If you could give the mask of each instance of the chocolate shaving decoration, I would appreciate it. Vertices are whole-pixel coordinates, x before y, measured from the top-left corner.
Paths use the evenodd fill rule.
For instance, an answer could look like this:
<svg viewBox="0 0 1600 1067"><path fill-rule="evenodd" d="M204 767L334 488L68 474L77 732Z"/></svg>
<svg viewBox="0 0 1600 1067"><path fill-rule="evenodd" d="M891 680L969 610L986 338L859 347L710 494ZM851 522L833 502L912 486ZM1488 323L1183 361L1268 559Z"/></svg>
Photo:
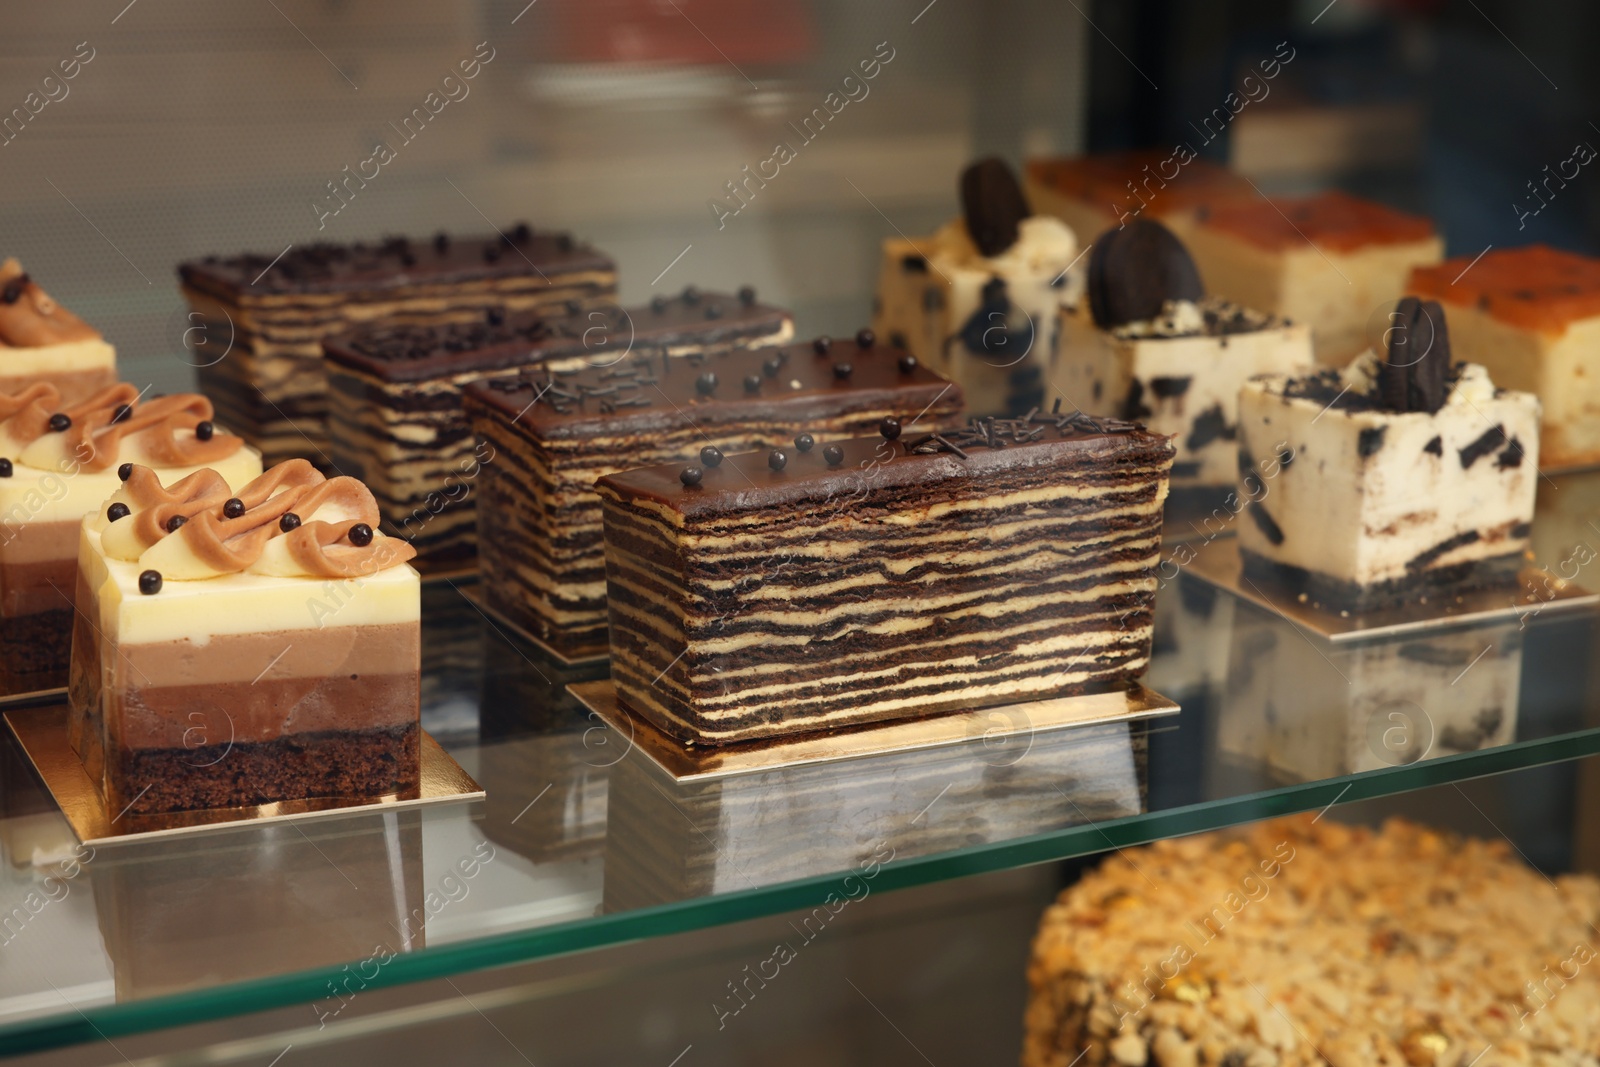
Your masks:
<svg viewBox="0 0 1600 1067"><path fill-rule="evenodd" d="M989 157L970 165L960 177L960 194L964 218L969 235L983 256L993 257L1001 254L1014 245L1019 237L1019 223L1033 213L1013 171L1004 161L996 157Z"/></svg>
<svg viewBox="0 0 1600 1067"><path fill-rule="evenodd" d="M1391 318L1391 325L1385 332L1386 343L1384 357L1378 372L1378 394L1383 407L1389 411L1435 413L1443 407L1449 392L1448 377L1451 364L1448 330L1443 311L1439 303L1408 296L1399 301Z"/></svg>
<svg viewBox="0 0 1600 1067"><path fill-rule="evenodd" d="M1122 228L1104 233L1094 242L1088 266L1087 291L1094 324L1103 330L1159 317L1167 301L1199 301L1206 295L1197 267L1182 243L1163 224L1140 218Z"/></svg>

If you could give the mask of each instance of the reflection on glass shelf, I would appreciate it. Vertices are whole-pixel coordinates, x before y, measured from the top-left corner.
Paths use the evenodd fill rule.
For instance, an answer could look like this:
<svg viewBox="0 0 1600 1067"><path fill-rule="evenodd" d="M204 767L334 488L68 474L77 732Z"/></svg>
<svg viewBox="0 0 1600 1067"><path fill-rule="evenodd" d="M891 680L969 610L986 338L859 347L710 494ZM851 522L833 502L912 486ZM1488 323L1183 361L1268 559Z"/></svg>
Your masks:
<svg viewBox="0 0 1600 1067"><path fill-rule="evenodd" d="M1181 574L1159 592L1155 658L1146 682L1183 704L1181 713L1146 724L1101 725L742 775L678 786L577 701L566 686L603 676L604 663L568 669L489 622L449 583L428 586L424 603L424 724L488 791L485 802L402 814L362 814L324 822L224 830L193 838L102 849L53 901L45 893L73 848L69 829L6 736L0 774L0 948L19 965L0 967L0 1045L50 1046L94 1038L93 1026L130 1031L281 1005L305 1004L309 1021L333 1007L328 992L384 960L372 982L420 979L818 904L849 873L876 862L874 891L1088 853L1122 845L1600 752L1594 615L1577 611L1335 647ZM1558 565L1581 543L1600 544L1581 509L1600 494L1600 474L1566 476L1534 526L1541 559Z"/></svg>

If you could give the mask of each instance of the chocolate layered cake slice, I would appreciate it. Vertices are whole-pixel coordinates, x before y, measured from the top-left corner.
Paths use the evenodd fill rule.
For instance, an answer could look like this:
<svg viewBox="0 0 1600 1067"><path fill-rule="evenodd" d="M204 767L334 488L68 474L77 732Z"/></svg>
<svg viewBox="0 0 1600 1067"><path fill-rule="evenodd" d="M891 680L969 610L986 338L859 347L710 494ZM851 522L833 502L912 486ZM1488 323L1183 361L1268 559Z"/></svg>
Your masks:
<svg viewBox="0 0 1600 1067"><path fill-rule="evenodd" d="M14 394L35 383L50 383L65 402L77 401L116 383L115 351L97 331L50 297L23 269L15 258L0 263L0 395Z"/></svg>
<svg viewBox="0 0 1600 1067"><path fill-rule="evenodd" d="M1085 242L1093 241L1110 228L1125 226L1138 219L1160 222L1182 237L1216 204L1256 195L1248 181L1213 162L1164 151L1144 150L1062 158L1029 159L1023 171L1028 200L1038 212L1061 219Z"/></svg>
<svg viewBox="0 0 1600 1067"><path fill-rule="evenodd" d="M52 688L64 684L70 646L79 526L85 515L98 512L133 463L154 467L163 478L178 479L203 467L214 468L229 484L242 485L262 472L260 456L239 438L214 426L210 401L191 393L147 399L132 385L118 384L73 403L64 402L53 385L39 382L15 394L0 393L0 682L8 688Z"/></svg>
<svg viewBox="0 0 1600 1067"><path fill-rule="evenodd" d="M1492 250L1475 261L1464 257L1413 272L1412 291L1443 304L1457 354L1463 359L1483 365L1500 385L1537 394L1543 406L1540 455L1551 468L1600 464L1600 259L1535 245L1514 249Z"/></svg>
<svg viewBox="0 0 1600 1067"><path fill-rule="evenodd" d="M281 255L251 254L186 262L178 269L191 311L187 336L204 391L216 402L221 417L273 461L299 456L327 466L327 384L321 343L326 337L378 319L417 324L480 320L491 307L508 311L561 307L573 299L587 304L615 294L615 268L609 257L563 233L537 232L522 223L500 234L458 238L442 233L427 241L392 238L376 243L293 245Z"/></svg>
<svg viewBox="0 0 1600 1067"><path fill-rule="evenodd" d="M933 435L886 424L880 438L847 440L826 448L731 457L715 468L659 466L607 476L596 485L604 507L612 676L624 706L688 743L722 744L1060 695L1135 680L1148 665L1162 511L1174 449L1166 437L1125 422L1037 412L1021 419L975 421L964 431Z"/></svg>
<svg viewBox="0 0 1600 1067"><path fill-rule="evenodd" d="M108 810L147 814L328 798L357 798L415 794L419 771L420 584L409 545L376 532L377 503L354 478L324 478L305 460L283 462L235 491L217 471L206 469L165 484L154 470L136 465L106 506L83 524L80 545L81 602L74 634L69 735L92 778L101 783Z"/></svg>
<svg viewBox="0 0 1600 1067"><path fill-rule="evenodd" d="M1198 271L1181 242L1158 222L1139 220L1100 236L1089 258L1086 301L1062 311L1061 352L1053 383L1061 396L1090 414L1119 416L1173 437L1177 450L1169 509L1192 514L1221 509L1237 481L1238 393L1245 381L1258 374L1310 371L1313 361L1310 331L1306 326L1206 295Z"/></svg>
<svg viewBox="0 0 1600 1067"><path fill-rule="evenodd" d="M1071 289L1069 270L1078 259L1078 244L1072 231L1057 218L1034 213L1010 169L997 158L976 162L963 173L960 186L963 215L924 239L891 238L884 241L874 324L879 335L909 349L917 357L963 387L973 414L1017 415L1045 403L1045 382L1056 355L1058 311Z"/></svg>
<svg viewBox="0 0 1600 1067"><path fill-rule="evenodd" d="M475 486L484 465L494 462L494 450L478 446L461 404L462 389L470 383L515 374L521 369L546 364L560 371L591 367L603 372L626 360L716 353L787 341L794 330L789 312L759 303L749 286L734 295L687 288L673 299L658 295L650 304L628 308L612 306L585 308L575 301L563 309L507 313L495 307L475 321L430 325L377 323L325 343L329 385L331 456L337 470L365 481L378 501L386 531L412 542L423 568L471 563L476 549Z"/></svg>
<svg viewBox="0 0 1600 1067"><path fill-rule="evenodd" d="M1318 362L1340 368L1384 335L1386 307L1407 293L1411 269L1440 262L1444 245L1430 221L1337 191L1304 198L1270 201L1264 198L1230 200L1213 206L1185 238L1210 292L1236 303L1311 326Z"/></svg>
<svg viewBox="0 0 1600 1067"><path fill-rule="evenodd" d="M962 405L961 389L928 370L907 352L881 343L865 329L850 341L819 338L806 343L679 358L634 354L618 365L561 372L545 367L525 375L468 386L467 407L477 438L494 452L478 478L479 557L485 594L496 609L567 656L604 651L607 616L600 499L594 493L594 479L614 472L666 462L694 464L714 477L759 478L768 459L723 459L724 454L777 446L796 456L820 455L828 439L865 434L888 417L919 430L954 426Z"/></svg>
<svg viewBox="0 0 1600 1067"><path fill-rule="evenodd" d="M1514 583L1527 549L1537 486L1540 404L1534 395L1497 388L1482 365L1451 362L1450 337L1440 305L1408 298L1398 303L1384 355L1367 352L1342 371L1328 369L1306 377L1266 377L1247 383L1240 394L1240 498L1246 513L1237 524L1244 577L1266 592L1306 599L1331 611L1365 610Z"/></svg>

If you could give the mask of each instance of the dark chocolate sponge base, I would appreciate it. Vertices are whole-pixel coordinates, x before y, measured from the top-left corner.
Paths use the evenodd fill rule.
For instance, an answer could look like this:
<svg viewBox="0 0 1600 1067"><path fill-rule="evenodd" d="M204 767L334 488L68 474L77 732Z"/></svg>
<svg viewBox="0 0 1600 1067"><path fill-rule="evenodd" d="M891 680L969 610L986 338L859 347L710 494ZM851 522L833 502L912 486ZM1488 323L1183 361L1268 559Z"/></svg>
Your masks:
<svg viewBox="0 0 1600 1067"><path fill-rule="evenodd" d="M1516 587L1523 559L1520 551L1479 561L1417 571L1403 579L1391 579L1368 587L1307 569L1269 560L1241 547L1242 576L1257 585L1266 596L1296 601L1303 595L1310 604L1324 611L1362 613L1392 609L1413 603L1423 597L1440 600L1467 593Z"/></svg>
<svg viewBox="0 0 1600 1067"><path fill-rule="evenodd" d="M55 688L65 685L72 639L73 612L69 607L39 613L0 619L0 680L9 689L16 689L16 682L40 680L44 683L34 688Z"/></svg>

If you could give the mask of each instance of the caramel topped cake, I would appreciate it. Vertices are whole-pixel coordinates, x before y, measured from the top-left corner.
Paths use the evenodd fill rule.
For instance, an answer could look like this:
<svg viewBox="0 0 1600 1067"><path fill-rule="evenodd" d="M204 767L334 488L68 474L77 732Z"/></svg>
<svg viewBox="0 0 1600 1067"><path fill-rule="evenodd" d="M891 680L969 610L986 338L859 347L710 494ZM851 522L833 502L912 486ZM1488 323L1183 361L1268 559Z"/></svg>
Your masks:
<svg viewBox="0 0 1600 1067"><path fill-rule="evenodd" d="M130 384L117 384L71 404L63 401L53 384L37 383L16 394L0 394L0 675L27 676L46 688L63 682L50 679L67 669L79 523L119 487L119 475L136 464L154 467L166 478L180 478L202 467L213 468L232 484L242 484L261 473L260 456L239 438L215 426L209 401L192 393L146 399Z"/></svg>
<svg viewBox="0 0 1600 1067"><path fill-rule="evenodd" d="M115 351L97 331L50 297L12 258L0 263L0 395L13 394L34 383L48 383L67 401L79 400L116 382Z"/></svg>
<svg viewBox="0 0 1600 1067"><path fill-rule="evenodd" d="M1213 163L1194 157L1183 163L1171 151L1143 150L1067 158L1028 160L1024 174L1029 200L1040 212L1058 217L1087 242L1112 226L1123 226L1138 218L1160 222L1182 236L1211 208L1230 199L1256 196L1248 181Z"/></svg>
<svg viewBox="0 0 1600 1067"><path fill-rule="evenodd" d="M469 384L545 364L562 371L592 367L603 370L626 359L716 353L787 341L794 330L789 312L761 304L750 286L734 294L701 291L691 286L675 297L658 296L647 305L624 308L611 304L586 308L574 301L562 308L507 313L496 307L474 321L428 325L377 323L330 340L325 346L330 388L331 457L339 471L361 478L377 496L386 530L413 543L424 566L471 563L475 548L474 490L480 468L493 454L478 447L461 405L461 390Z"/></svg>
<svg viewBox="0 0 1600 1067"><path fill-rule="evenodd" d="M1454 258L1436 267L1416 269L1411 278L1413 291L1442 303L1460 357L1485 366L1500 385L1537 394L1544 408L1540 455L1550 468L1600 464L1600 336L1600 259L1537 245L1488 252L1474 262L1468 257Z"/></svg>
<svg viewBox="0 0 1600 1067"><path fill-rule="evenodd" d="M70 735L91 776L101 782L110 809L143 814L321 798L404 794L417 788L420 586L409 545L376 532L377 505L365 487L350 477L327 479L301 459L278 465L235 491L219 472L207 468L167 482L146 466L125 467L120 488L83 525L80 544L80 616L74 631Z"/></svg>
<svg viewBox="0 0 1600 1067"><path fill-rule="evenodd" d="M203 341L193 354L204 390L215 400L225 419L273 460L298 455L327 464L326 383L321 342L333 334L380 319L415 324L482 320L487 312L561 307L573 299L587 304L615 293L615 269L609 257L563 233L536 232L523 222L500 234L459 238L443 233L419 242L398 236L376 243L294 245L281 255L249 254L187 262L178 269L192 311L190 336Z"/></svg>
<svg viewBox="0 0 1600 1067"><path fill-rule="evenodd" d="M1215 205L1186 238L1210 293L1311 327L1318 362L1341 367L1379 338L1387 324L1381 310L1405 294L1411 269L1440 262L1444 247L1430 221L1336 191L1309 197L1271 201L1264 198L1233 200Z"/></svg>
<svg viewBox="0 0 1600 1067"><path fill-rule="evenodd" d="M493 450L480 475L479 548L485 592L495 608L566 655L603 650L606 619L600 504L592 489L596 477L661 461L721 465L724 454L768 446L819 452L830 438L865 433L888 417L926 428L949 427L962 409L962 390L922 366L911 353L881 343L869 329L849 340L822 338L800 344L682 357L636 353L617 365L561 372L547 366L515 378L501 378L467 387L467 408L477 438Z"/></svg>
<svg viewBox="0 0 1600 1067"><path fill-rule="evenodd" d="M721 744L1070 693L1136 679L1148 665L1162 507L1174 451L1168 438L1116 420L1031 411L1024 419L975 421L965 430L928 434L886 419L878 438L847 440L828 446L728 457L717 465L663 465L609 475L595 486L603 502L613 678L623 705L685 742Z"/></svg>

